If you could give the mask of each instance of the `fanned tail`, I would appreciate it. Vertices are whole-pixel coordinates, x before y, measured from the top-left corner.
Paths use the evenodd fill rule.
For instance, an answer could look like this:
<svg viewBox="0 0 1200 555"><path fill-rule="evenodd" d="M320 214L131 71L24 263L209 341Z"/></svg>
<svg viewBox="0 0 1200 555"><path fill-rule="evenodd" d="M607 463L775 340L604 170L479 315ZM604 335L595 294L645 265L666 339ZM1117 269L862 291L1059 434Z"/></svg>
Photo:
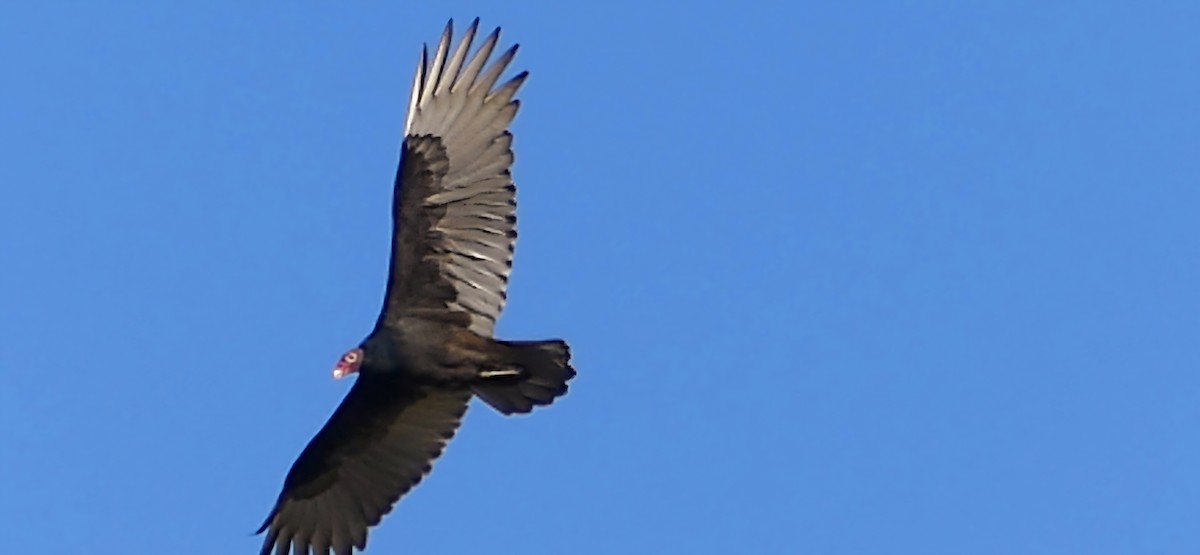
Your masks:
<svg viewBox="0 0 1200 555"><path fill-rule="evenodd" d="M536 406L548 405L568 391L567 382L575 376L577 372L569 365L570 349L566 342L561 340L531 341L498 341L494 343L504 353L505 365L511 372L495 372L483 377L472 386L474 393L502 414L528 413Z"/></svg>

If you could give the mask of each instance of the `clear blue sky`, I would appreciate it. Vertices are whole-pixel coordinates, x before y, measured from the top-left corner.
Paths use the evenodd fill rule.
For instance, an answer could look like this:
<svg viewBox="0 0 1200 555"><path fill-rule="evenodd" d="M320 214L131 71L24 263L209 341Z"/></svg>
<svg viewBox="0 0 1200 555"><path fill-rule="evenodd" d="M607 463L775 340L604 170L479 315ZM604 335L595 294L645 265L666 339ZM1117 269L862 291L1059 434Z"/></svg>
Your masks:
<svg viewBox="0 0 1200 555"><path fill-rule="evenodd" d="M515 128L521 233L509 303L497 332L507 338L566 337L580 373L566 399L529 417L504 419L477 403L433 473L372 533L370 553L1200 554L1200 11L1196 3L1017 2L693 3L688 10L614 0L589 3L438 2L208 3L47 3L0 7L0 366L0 509L5 551L16 553L253 553L261 540L249 535L267 514L290 464L351 385L328 377L334 360L370 330L381 301L387 258L390 188L412 70L421 43L436 39L447 17L482 19L524 46L514 68L531 70Z"/></svg>

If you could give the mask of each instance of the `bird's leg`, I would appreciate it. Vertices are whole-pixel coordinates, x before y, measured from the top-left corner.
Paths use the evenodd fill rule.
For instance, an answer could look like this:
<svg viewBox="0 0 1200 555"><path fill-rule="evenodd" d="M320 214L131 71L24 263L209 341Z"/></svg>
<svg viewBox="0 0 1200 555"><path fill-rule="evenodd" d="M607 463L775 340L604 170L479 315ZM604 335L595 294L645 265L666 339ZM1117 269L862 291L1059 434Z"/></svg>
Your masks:
<svg viewBox="0 0 1200 555"><path fill-rule="evenodd" d="M522 373L521 368L507 367L506 368L483 370L478 373L478 377L485 379L509 377L519 377Z"/></svg>

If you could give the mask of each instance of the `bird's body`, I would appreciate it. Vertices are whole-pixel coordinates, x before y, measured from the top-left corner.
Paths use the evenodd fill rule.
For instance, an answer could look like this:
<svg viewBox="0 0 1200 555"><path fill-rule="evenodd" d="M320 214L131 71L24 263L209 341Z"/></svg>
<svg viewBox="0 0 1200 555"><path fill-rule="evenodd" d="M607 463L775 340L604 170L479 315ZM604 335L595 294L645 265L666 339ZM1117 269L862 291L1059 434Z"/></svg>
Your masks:
<svg viewBox="0 0 1200 555"><path fill-rule="evenodd" d="M502 341L491 335L504 303L516 237L515 190L510 172L512 135L507 129L519 106L513 97L527 75L522 73L496 88L497 80L516 52L515 45L485 68L498 39L499 28L488 36L472 58L467 55L479 24L477 19L451 54L451 25L447 25L432 61L423 53L414 83L394 192L391 264L383 308L372 332L336 364L334 377L359 374L348 395L290 468L277 502L259 532L267 532L261 553L351 554L352 548L365 549L367 530L391 510L396 501L421 480L457 430L472 395L504 414L525 413L564 394L574 373L564 341Z"/></svg>
<svg viewBox="0 0 1200 555"><path fill-rule="evenodd" d="M386 330L367 341L375 350L365 349L364 365L370 366L372 371L393 372L405 374L414 380L423 383L467 386L478 377L478 363L490 359L494 341L483 337L445 318L443 314L435 313L423 316L407 316L388 326ZM373 356L378 357L377 366L373 365Z"/></svg>

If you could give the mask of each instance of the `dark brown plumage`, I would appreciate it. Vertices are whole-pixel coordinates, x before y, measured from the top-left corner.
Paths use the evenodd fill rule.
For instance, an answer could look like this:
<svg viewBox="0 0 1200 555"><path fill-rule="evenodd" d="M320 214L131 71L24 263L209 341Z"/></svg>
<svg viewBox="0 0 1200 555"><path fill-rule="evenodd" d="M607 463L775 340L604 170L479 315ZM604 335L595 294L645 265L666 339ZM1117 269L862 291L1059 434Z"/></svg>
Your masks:
<svg viewBox="0 0 1200 555"><path fill-rule="evenodd" d="M259 532L267 532L261 553L351 554L352 548L365 549L368 528L378 523L405 493L421 481L457 430L473 393L503 414L525 413L564 394L574 373L567 344L560 340L511 342L493 339L493 327L504 305L516 235L515 188L510 172L513 159L510 126L519 105L513 97L527 76L524 72L496 87L499 77L517 52L514 45L484 69L498 41L499 28L485 38L475 55L467 57L478 27L478 18L451 54L452 25L448 23L432 59L423 50L410 99L393 203L393 243L385 303L373 331L336 364L335 377L356 373L360 376L331 418L305 448L286 477L281 494Z"/></svg>

